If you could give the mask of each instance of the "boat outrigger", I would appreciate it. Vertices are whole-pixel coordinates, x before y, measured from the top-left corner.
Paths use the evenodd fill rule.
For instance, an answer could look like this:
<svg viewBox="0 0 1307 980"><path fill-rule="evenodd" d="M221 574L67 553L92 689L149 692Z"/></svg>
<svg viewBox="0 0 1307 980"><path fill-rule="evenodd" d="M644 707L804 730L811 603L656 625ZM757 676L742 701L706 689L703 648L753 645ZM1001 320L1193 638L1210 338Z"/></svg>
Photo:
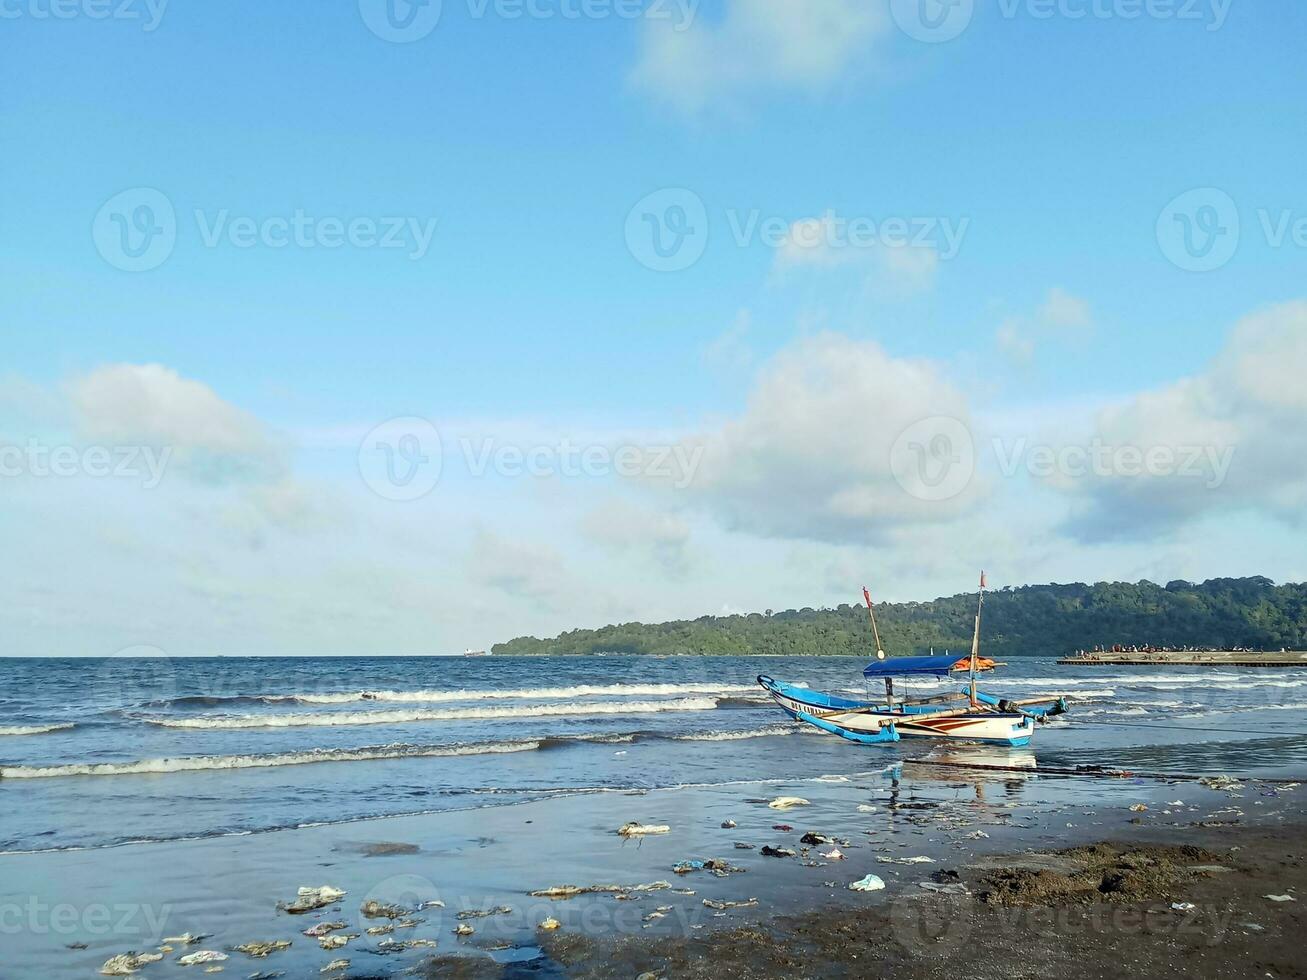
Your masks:
<svg viewBox="0 0 1307 980"><path fill-rule="evenodd" d="M863 588L878 658L862 671L867 681L884 680L884 701L859 701L776 681L764 674L756 679L778 705L796 719L849 740L866 744L921 737L1017 746L1028 745L1037 724L1067 711L1064 697L1052 695L1019 700L1005 699L977 690L976 674L1001 666L978 656L985 578L982 572L971 654L967 659L968 683L958 691L918 699L895 698L894 678L926 677L947 678L963 663L955 655L887 657L880 641L870 594Z"/></svg>

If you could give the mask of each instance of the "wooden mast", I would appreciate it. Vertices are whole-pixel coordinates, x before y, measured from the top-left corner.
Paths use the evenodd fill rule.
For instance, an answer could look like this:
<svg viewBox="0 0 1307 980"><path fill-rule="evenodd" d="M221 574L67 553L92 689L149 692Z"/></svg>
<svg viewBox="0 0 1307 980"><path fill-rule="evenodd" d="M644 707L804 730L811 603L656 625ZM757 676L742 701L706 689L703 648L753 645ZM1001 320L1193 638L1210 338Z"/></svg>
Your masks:
<svg viewBox="0 0 1307 980"><path fill-rule="evenodd" d="M978 605L974 623L974 628L970 662L970 679L969 690L970 704L973 709L978 707L976 692L976 683L981 615L983 604L983 595L986 584L985 571L981 570Z"/></svg>
<svg viewBox="0 0 1307 980"><path fill-rule="evenodd" d="M868 611L876 648L876 659L882 661L887 657L882 647L874 614L873 604L867 588L864 584L863 591L864 597ZM893 678L885 677L885 684L888 707L893 708Z"/></svg>

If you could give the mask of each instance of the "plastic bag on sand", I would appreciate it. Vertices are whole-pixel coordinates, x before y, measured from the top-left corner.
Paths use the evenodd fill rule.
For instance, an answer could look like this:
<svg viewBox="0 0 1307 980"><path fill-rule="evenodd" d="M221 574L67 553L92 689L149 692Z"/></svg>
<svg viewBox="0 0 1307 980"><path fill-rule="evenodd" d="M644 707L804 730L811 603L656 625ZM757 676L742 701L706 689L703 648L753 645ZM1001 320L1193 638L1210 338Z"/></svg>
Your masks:
<svg viewBox="0 0 1307 980"><path fill-rule="evenodd" d="M202 950L181 957L177 960L180 965L187 966L225 961L229 958L227 954L219 951L209 950Z"/></svg>
<svg viewBox="0 0 1307 980"><path fill-rule="evenodd" d="M671 828L667 825L646 825L633 822L629 822L617 830L618 834L625 837L641 836L668 833Z"/></svg>
<svg viewBox="0 0 1307 980"><path fill-rule="evenodd" d="M849 884L848 889L856 891L862 891L867 892L885 889L885 884L883 880L874 874L868 874L863 878Z"/></svg>
<svg viewBox="0 0 1307 980"><path fill-rule="evenodd" d="M337 902L347 894L344 890L325 885L316 888L310 887L299 887L296 899L290 903L283 903L278 907L291 914L302 914Z"/></svg>
<svg viewBox="0 0 1307 980"><path fill-rule="evenodd" d="M773 809L784 810L797 806L803 806L810 805L810 802L804 798L783 796L775 799L769 802L768 806Z"/></svg>

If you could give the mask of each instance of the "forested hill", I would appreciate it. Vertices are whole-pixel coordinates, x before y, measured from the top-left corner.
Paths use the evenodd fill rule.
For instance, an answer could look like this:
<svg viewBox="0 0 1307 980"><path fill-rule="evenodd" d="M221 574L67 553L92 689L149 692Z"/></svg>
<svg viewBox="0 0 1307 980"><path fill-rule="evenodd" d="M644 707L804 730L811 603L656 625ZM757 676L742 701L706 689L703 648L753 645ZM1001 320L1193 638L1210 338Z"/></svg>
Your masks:
<svg viewBox="0 0 1307 980"><path fill-rule="evenodd" d="M1163 587L1151 582L1035 585L989 591L986 595L981 647L988 656L1063 655L1098 645L1139 645L1267 650L1307 649L1307 584L1276 585L1265 577L1211 579L1199 585L1176 580ZM690 655L868 655L873 649L865 606L847 603L836 608L792 610L694 619L652 625L631 623L564 633L553 640L522 637L492 647L495 655L685 654ZM889 655L969 650L976 598L972 592L927 602L877 604L876 611L883 644Z"/></svg>

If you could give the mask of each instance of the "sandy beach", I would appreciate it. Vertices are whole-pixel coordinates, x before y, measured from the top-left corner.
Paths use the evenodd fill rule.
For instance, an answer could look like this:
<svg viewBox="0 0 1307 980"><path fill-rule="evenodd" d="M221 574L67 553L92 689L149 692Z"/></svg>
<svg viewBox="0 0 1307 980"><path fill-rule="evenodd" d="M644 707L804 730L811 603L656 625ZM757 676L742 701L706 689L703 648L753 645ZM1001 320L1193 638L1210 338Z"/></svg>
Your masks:
<svg viewBox="0 0 1307 980"><path fill-rule="evenodd" d="M8 920L0 978L91 977L116 954L166 952L140 967L141 977L186 977L221 966L228 977L314 976L377 977L407 975L532 976L944 976L963 967L981 976L1047 975L1073 963L1088 976L1233 975L1297 976L1307 967L1297 941L1302 906L1304 821L1299 790L1283 783L1246 782L1218 789L1188 781L1043 776L904 764L876 766L876 754L852 752L849 761L874 768L801 780L759 780L670 790L588 793L516 805L381 819L244 836L0 857ZM340 899L298 916L279 909L302 887L343 889ZM1132 865L1163 867L1112 895L1082 885ZM1070 878L1075 885L1011 883L1025 868ZM352 937L328 950L304 932L324 923L340 924L325 934ZM633 838L615 832L629 821L668 829ZM236 947L280 941L291 944L258 958ZM184 967L181 957L203 951L227 956ZM871 874L884 886L864 893L848 887ZM1050 855L1107 841L1118 850ZM786 796L808 801L787 807L768 805ZM594 890L567 898L571 887Z"/></svg>

